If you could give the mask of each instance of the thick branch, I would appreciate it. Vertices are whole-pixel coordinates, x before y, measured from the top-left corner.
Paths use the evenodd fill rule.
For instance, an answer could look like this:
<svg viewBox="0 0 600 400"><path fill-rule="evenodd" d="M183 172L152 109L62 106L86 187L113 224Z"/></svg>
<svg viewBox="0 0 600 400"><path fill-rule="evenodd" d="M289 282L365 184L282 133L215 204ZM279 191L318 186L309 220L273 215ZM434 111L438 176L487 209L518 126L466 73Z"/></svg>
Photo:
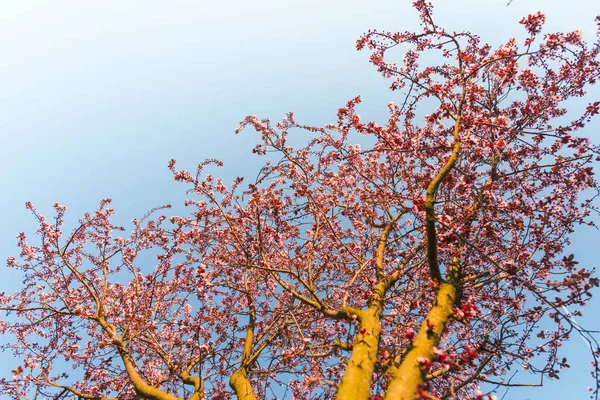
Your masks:
<svg viewBox="0 0 600 400"><path fill-rule="evenodd" d="M135 390L138 394L146 398L154 400L180 400L179 398L168 393L158 388L147 383L138 372L133 360L127 350L124 342L117 334L115 327L104 319L100 317L94 318L106 333L110 335L114 345L124 365L127 375Z"/></svg>
<svg viewBox="0 0 600 400"><path fill-rule="evenodd" d="M456 119L454 130L454 141L452 154L444 166L430 183L427 189L425 202L424 206L426 215L427 252L430 270L430 275L433 280L440 281L442 280L437 254L437 245L436 220L434 206L435 196L438 189L443 180L450 172L456 163L461 147L461 143L459 139L459 132L462 115L458 115Z"/></svg>
<svg viewBox="0 0 600 400"><path fill-rule="evenodd" d="M419 360L425 359L431 361L434 356L433 348L438 345L448 322L453 314L453 307L458 300L459 292L455 286L442 282L436 296L435 302L422 324L419 331L400 366L391 368L392 378L385 396L385 400L414 400L419 387L423 385L425 378L425 372Z"/></svg>
<svg viewBox="0 0 600 400"><path fill-rule="evenodd" d="M398 213L394 218L387 222L380 237L378 245L377 250L375 261L376 267L377 280L380 281L385 278L384 271L384 266L383 264L384 260L385 250L387 246L388 238L395 224L398 220L404 213Z"/></svg>
<svg viewBox="0 0 600 400"><path fill-rule="evenodd" d="M238 368L232 375L229 382L230 386L235 392L238 400L257 400L251 385L247 377L247 373L245 368Z"/></svg>
<svg viewBox="0 0 600 400"><path fill-rule="evenodd" d="M79 398L81 399L98 400L118 400L118 398L106 397L100 397L93 395L88 394L78 390L72 387L64 385L62 385L52 382L51 382L46 383L50 386L63 389L63 391L66 391L71 393L75 395Z"/></svg>
<svg viewBox="0 0 600 400"><path fill-rule="evenodd" d="M363 312L359 332L352 346L352 353L348 361L343 378L337 389L337 400L368 400L371 398L370 391L377 356L380 337L380 314L376 308L371 308Z"/></svg>

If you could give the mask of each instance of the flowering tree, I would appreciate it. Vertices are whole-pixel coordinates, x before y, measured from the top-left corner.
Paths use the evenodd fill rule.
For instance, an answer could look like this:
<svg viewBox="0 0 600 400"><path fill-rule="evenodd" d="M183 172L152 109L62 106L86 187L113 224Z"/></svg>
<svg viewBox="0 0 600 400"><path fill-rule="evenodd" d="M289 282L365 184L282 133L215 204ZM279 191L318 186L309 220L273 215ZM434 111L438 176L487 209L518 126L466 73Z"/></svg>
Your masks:
<svg viewBox="0 0 600 400"><path fill-rule="evenodd" d="M27 203L39 225L37 246L20 234L21 261L11 257L7 266L24 271L24 285L16 294L1 294L3 347L19 360L12 379L0 379L0 393L13 398L72 398L225 399L233 393L240 399L293 397L299 399L492 399L479 391L482 384L512 387L511 370L524 367L540 379L553 378L569 363L559 352L561 343L577 332L591 344L594 381L598 382L598 342L573 321L600 282L565 251L575 226L590 223L598 188L591 165L600 159L598 148L577 134L600 109L600 102L591 103L575 117L566 117L565 100L583 96L600 75L600 39L588 47L579 32L541 34L544 16L538 12L521 20L529 36L521 47L514 38L496 50L469 32L451 33L434 24L431 4L415 1L423 29L418 33L370 31L358 40L356 48L371 50L371 61L401 95L401 103L389 103L389 118L385 126L363 121L355 111L359 96L338 110L337 122L320 127L300 125L291 113L276 125L249 115L235 132L250 125L263 138L253 151L268 158L254 183L242 187L242 177L227 186L208 172L222 163L207 159L195 173L177 170L173 159L169 165L176 180L189 184L189 216L166 218L162 207L135 221L130 234L111 222L110 200L105 200L70 232L63 230L64 206L56 204L54 220L48 220ZM389 52L397 49L405 53L400 65L386 61ZM287 137L307 131L306 143L292 146Z"/></svg>

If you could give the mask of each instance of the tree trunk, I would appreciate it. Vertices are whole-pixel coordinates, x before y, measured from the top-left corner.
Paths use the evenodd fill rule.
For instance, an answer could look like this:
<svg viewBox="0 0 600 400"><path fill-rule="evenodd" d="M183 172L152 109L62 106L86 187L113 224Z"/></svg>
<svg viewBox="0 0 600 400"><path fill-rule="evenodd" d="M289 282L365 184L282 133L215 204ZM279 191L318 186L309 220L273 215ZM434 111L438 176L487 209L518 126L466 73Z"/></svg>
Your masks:
<svg viewBox="0 0 600 400"><path fill-rule="evenodd" d="M242 368L235 371L231 377L229 383L231 388L235 391L236 395L239 400L257 400L249 380L248 380L246 371Z"/></svg>
<svg viewBox="0 0 600 400"><path fill-rule="evenodd" d="M458 291L456 287L448 283L441 283L433 306L429 312L410 348L400 366L391 370L392 378L385 396L385 400L414 400L419 389L423 385L425 372L418 360L422 357L430 361L434 358L433 348L439 344L441 337L445 330L447 324L453 314L453 307L458 298Z"/></svg>
<svg viewBox="0 0 600 400"><path fill-rule="evenodd" d="M337 390L337 400L369 400L371 397L370 390L377 357L380 335L380 320L379 313L374 309L370 309L364 312L361 321L361 328L353 344L352 354L347 364L346 370Z"/></svg>

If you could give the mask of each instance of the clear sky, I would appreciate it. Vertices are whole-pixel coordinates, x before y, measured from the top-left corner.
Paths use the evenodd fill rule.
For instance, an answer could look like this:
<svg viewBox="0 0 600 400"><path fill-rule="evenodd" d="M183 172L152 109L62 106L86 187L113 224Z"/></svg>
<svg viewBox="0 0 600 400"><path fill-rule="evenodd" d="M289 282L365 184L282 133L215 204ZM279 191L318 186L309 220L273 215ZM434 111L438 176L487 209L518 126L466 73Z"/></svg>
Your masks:
<svg viewBox="0 0 600 400"><path fill-rule="evenodd" d="M189 0L86 0L0 0L0 171L2 223L0 227L0 260L17 253L15 235L36 229L33 220L23 207L27 199L48 214L54 201L67 205L73 223L83 212L92 210L104 196L113 198L118 220L124 223L163 203L173 203L179 211L187 188L174 182L166 166L171 157L189 169L206 157L219 158L226 162L222 176L229 177L256 172L261 162L249 152L257 138L251 129L236 137L232 130L247 113L279 120L286 111L294 111L298 122L315 125L334 121L336 109L359 93L364 101L358 110L363 118L383 122L388 102L400 100L368 62L368 53L355 51L355 40L368 29L406 30L417 28L417 17L408 0L233 0L227 1ZM547 14L547 27L554 31L580 29L591 41L595 30L593 19L600 9L596 0L514 0L508 8L505 0L437 0L435 21L451 30L472 30L494 45L523 32L518 22L523 15L540 10ZM504 399L587 399L586 386L593 384L589 374L589 357L583 341L576 337L567 350L573 368L543 389L512 390ZM596 250L600 237L598 230L579 230L573 250L584 265L598 264ZM582 323L593 329L600 329L598 298L588 309ZM0 291L11 291L21 280L2 268ZM0 374L8 375L15 365L4 356L0 360ZM598 122L587 131L599 143ZM518 375L522 383L529 378L524 371Z"/></svg>

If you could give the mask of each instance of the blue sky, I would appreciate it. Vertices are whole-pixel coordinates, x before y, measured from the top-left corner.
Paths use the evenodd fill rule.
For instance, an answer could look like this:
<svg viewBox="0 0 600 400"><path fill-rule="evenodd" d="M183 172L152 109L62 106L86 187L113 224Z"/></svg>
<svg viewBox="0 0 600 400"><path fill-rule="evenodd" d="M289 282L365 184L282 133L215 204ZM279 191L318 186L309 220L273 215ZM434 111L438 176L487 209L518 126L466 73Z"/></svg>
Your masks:
<svg viewBox="0 0 600 400"><path fill-rule="evenodd" d="M43 212L49 213L54 201L68 205L71 221L95 207L101 198L112 197L118 220L124 223L158 205L169 203L180 206L185 196L185 187L174 182L166 166L171 157L190 169L205 157L219 158L226 162L222 175L228 178L259 169L260 161L249 152L257 138L251 129L236 137L232 130L247 113L276 120L292 110L299 122L316 125L333 121L338 107L360 93L364 101L358 110L363 118L383 121L387 102L400 100L367 61L368 53L355 51L355 39L369 28L397 30L415 29L418 21L409 1L287 0L226 1L186 0L156 1L0 0L0 181L4 195L0 197L3 219L0 229L0 260L16 253L16 233L36 229L23 204L29 199ZM452 30L468 29L480 34L484 40L496 45L521 32L518 22L523 15L540 10L547 14L547 27L552 30L582 30L590 40L595 32L593 17L600 9L594 0L514 0L508 8L505 0L456 0L439 2L435 11L436 22ZM577 338L567 347L573 369L541 390L513 390L505 399L587 399L586 387L591 384L586 346ZM599 232L590 229L577 232L574 249L582 264L593 265L597 262L593 251L600 238ZM3 269L0 291L9 291L20 283L18 277ZM600 303L597 299L587 310L586 326L600 330L600 322L592 317ZM7 374L14 367L10 359L0 359L0 374ZM597 135L598 122L587 132ZM594 89L596 100L600 95L600 90Z"/></svg>

